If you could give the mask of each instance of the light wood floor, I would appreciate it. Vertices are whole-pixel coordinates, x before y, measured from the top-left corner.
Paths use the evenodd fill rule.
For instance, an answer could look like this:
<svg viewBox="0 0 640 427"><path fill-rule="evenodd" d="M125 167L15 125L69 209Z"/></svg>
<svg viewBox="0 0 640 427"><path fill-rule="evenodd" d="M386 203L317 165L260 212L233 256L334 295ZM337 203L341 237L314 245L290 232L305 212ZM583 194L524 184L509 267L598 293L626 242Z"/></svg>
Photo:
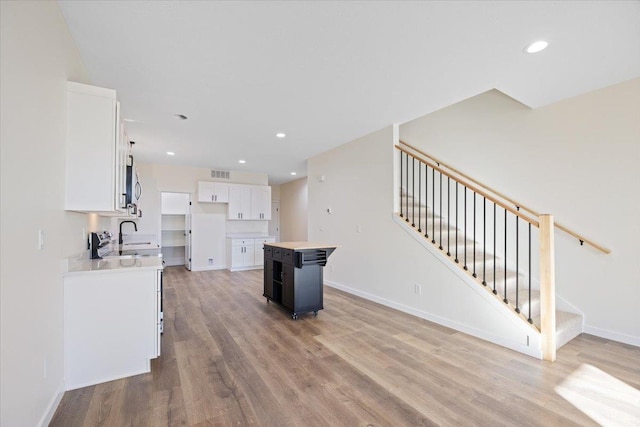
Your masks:
<svg viewBox="0 0 640 427"><path fill-rule="evenodd" d="M302 315L297 321L262 297L262 270L247 272L189 272L179 267L165 268L165 326L161 357L152 362L152 373L66 392L50 426L190 426L223 425L307 426L518 425L524 426L595 425L616 421L618 425L640 425L640 349L584 334L559 350L556 364L543 362L325 286L325 307L317 317ZM559 395L557 390L580 404L582 411Z"/></svg>

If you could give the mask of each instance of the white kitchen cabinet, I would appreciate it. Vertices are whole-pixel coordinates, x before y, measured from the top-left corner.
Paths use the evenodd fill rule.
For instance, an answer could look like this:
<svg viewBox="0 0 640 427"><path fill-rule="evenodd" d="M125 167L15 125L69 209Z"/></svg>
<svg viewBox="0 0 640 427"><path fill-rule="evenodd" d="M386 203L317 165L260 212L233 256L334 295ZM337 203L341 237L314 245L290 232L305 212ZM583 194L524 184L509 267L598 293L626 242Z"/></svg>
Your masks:
<svg viewBox="0 0 640 427"><path fill-rule="evenodd" d="M251 219L258 220L271 220L271 187L267 186L251 186Z"/></svg>
<svg viewBox="0 0 640 427"><path fill-rule="evenodd" d="M255 242L253 238L242 239L240 238L227 238L227 263L229 271L240 271L255 268L255 250L254 248Z"/></svg>
<svg viewBox="0 0 640 427"><path fill-rule="evenodd" d="M128 155L128 141L119 120L119 107L114 90L71 82L67 82L67 129L65 153L65 210L102 213L107 214L126 214L126 206L124 198L126 175L126 162Z"/></svg>
<svg viewBox="0 0 640 427"><path fill-rule="evenodd" d="M229 184L216 182L202 181L198 181L198 202L209 203L229 203Z"/></svg>
<svg viewBox="0 0 640 427"><path fill-rule="evenodd" d="M231 271L238 271L262 268L264 264L263 247L265 243L271 243L275 242L275 238L269 237L261 238L227 238L227 268Z"/></svg>
<svg viewBox="0 0 640 427"><path fill-rule="evenodd" d="M229 201L228 220L269 220L271 217L271 187L266 186L235 184L229 184Z"/></svg>
<svg viewBox="0 0 640 427"><path fill-rule="evenodd" d="M104 270L91 271L66 275L64 279L64 344L65 384L67 390L75 389L143 373L150 372L150 359L160 356L162 323L161 304L161 267L145 268L130 267L108 271ZM121 262L138 262L135 260L121 260Z"/></svg>
<svg viewBox="0 0 640 427"><path fill-rule="evenodd" d="M246 220L251 219L251 185L233 184L229 184L229 195L228 218L230 220Z"/></svg>
<svg viewBox="0 0 640 427"><path fill-rule="evenodd" d="M267 238L258 238L254 239L254 265L257 267L264 267L264 243L273 243L277 240L273 237L269 237Z"/></svg>
<svg viewBox="0 0 640 427"><path fill-rule="evenodd" d="M230 261L231 270L240 269L248 267L252 267L255 265L254 260L254 239L231 239L231 263Z"/></svg>

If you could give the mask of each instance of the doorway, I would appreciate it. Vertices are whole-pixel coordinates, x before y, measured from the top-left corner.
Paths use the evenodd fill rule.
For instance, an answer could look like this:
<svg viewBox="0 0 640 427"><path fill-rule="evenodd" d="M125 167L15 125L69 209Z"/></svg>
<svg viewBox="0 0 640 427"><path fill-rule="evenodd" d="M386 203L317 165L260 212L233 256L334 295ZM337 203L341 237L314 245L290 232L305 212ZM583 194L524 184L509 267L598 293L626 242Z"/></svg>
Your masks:
<svg viewBox="0 0 640 427"><path fill-rule="evenodd" d="M276 238L276 242L280 242L280 222L279 215L280 201L273 201L271 207L271 219L269 222L269 236L272 236Z"/></svg>

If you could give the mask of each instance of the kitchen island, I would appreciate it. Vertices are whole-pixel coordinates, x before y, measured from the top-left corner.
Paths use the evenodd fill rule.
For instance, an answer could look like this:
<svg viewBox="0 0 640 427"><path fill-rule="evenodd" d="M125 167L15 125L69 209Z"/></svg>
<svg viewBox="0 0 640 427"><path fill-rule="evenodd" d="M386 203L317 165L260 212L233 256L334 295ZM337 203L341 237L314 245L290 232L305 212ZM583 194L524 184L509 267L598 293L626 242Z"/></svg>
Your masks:
<svg viewBox="0 0 640 427"><path fill-rule="evenodd" d="M289 312L294 320L301 314L311 312L315 315L323 308L323 268L326 264L329 257L339 245L308 242L279 242L279 243L264 243L264 291L263 295L268 301L273 301Z"/></svg>

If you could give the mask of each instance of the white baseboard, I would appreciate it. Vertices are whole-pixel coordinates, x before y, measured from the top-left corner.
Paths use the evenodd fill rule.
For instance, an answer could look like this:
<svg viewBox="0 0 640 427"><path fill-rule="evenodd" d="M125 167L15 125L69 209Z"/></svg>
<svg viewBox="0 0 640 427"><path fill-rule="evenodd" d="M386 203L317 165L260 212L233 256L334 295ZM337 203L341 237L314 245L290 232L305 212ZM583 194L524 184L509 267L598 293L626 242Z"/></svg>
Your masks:
<svg viewBox="0 0 640 427"><path fill-rule="evenodd" d="M45 412L39 421L38 426L43 427L47 427L50 423L64 395L65 390L64 384L61 384L52 399Z"/></svg>
<svg viewBox="0 0 640 427"><path fill-rule="evenodd" d="M215 266L197 267L193 267L193 265L190 271L204 271L221 270L226 269L226 266Z"/></svg>
<svg viewBox="0 0 640 427"><path fill-rule="evenodd" d="M531 340L529 346L524 345L486 332L448 319L389 300L331 281L325 280L324 283L329 286L360 297L403 312L450 328L484 340L536 358L541 359L542 355L540 344L536 345L536 341L537 337L531 336Z"/></svg>
<svg viewBox="0 0 640 427"><path fill-rule="evenodd" d="M263 266L261 265L259 266L241 267L231 268L227 268L230 272L247 271L252 270L263 269Z"/></svg>
<svg viewBox="0 0 640 427"><path fill-rule="evenodd" d="M587 325L584 325L583 332L589 334L603 338L627 344L635 346L640 347L640 337L625 334L611 331Z"/></svg>
<svg viewBox="0 0 640 427"><path fill-rule="evenodd" d="M107 382L113 381L138 375L145 374L151 372L150 364L150 360L147 358L147 367L140 369L138 369L128 372L110 376L94 379L88 382L72 384L66 384L66 390L68 391L86 387Z"/></svg>

